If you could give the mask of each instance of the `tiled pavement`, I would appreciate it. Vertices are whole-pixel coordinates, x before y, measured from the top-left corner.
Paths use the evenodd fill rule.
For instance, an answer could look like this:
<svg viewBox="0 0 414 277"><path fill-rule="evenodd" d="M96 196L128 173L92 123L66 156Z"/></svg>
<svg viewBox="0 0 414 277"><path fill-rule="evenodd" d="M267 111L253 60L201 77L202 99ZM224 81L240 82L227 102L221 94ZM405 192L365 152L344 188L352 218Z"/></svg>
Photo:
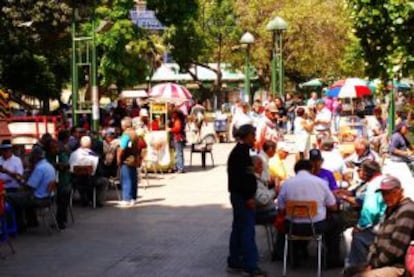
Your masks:
<svg viewBox="0 0 414 277"><path fill-rule="evenodd" d="M118 208L113 201L103 208L97 209L75 207L75 223L62 232L49 236L42 228L34 229L13 240L17 253L9 256L6 260L0 260L0 276L113 276L236 276L225 273L227 251L231 220L231 210L229 205L226 181L226 157L234 144L216 144L214 150L215 167L200 169L200 155L193 158L195 165L184 174L168 174L152 176L149 187L145 190L139 187L139 203L134 207L124 209ZM265 232L257 226L257 238L261 259L261 266L269 272L269 276L281 276L281 262L270 262L265 241ZM289 270L289 276L315 276L315 265L311 264L300 269ZM339 276L340 270L326 271L325 276ZM0 252L5 253L9 250L2 246ZM190 154L186 151L186 161ZM208 166L210 161L207 156Z"/></svg>

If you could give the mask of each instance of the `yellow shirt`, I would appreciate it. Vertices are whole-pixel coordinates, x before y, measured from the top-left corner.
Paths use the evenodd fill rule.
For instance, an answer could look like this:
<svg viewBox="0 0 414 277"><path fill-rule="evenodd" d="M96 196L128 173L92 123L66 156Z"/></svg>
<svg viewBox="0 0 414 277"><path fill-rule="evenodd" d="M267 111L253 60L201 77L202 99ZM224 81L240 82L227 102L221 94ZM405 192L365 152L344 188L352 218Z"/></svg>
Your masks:
<svg viewBox="0 0 414 277"><path fill-rule="evenodd" d="M271 177L273 177L278 178L281 182L287 179L287 172L284 161L280 159L278 154L275 154L269 161L269 173Z"/></svg>

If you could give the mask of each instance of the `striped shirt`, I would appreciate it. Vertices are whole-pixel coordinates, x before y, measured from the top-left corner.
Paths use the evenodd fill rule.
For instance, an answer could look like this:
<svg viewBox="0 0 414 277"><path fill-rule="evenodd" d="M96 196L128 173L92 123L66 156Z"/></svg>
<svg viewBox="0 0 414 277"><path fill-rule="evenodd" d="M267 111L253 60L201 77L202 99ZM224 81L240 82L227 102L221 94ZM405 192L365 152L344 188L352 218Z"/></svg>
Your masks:
<svg viewBox="0 0 414 277"><path fill-rule="evenodd" d="M387 210L384 220L381 224L377 235L375 238L374 243L371 245L368 257L369 264L374 268L379 268L387 266L404 267L404 261L406 252L412 239L412 235L414 232L414 202L408 199L403 199L398 206L392 210Z"/></svg>

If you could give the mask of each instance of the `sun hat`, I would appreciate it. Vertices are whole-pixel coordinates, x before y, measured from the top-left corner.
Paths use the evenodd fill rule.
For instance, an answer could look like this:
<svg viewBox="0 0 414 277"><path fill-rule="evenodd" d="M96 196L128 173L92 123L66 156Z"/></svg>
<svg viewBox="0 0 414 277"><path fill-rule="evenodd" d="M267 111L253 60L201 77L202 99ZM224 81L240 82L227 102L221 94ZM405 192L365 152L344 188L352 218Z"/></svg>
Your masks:
<svg viewBox="0 0 414 277"><path fill-rule="evenodd" d="M2 141L0 145L0 149L8 149L12 148L12 144L11 141L12 140L6 139Z"/></svg>

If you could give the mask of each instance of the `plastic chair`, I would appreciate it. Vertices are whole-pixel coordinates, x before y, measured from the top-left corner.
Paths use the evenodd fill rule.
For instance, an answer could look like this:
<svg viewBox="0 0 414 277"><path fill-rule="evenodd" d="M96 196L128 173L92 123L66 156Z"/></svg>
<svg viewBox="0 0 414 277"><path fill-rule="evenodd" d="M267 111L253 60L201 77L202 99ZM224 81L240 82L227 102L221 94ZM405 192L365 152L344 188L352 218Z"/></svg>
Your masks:
<svg viewBox="0 0 414 277"><path fill-rule="evenodd" d="M75 180L75 184L77 189L86 190L86 191L92 188L92 196L93 208L96 208L97 198L96 186L93 184L92 175L93 171L93 167L90 165L75 165L73 169Z"/></svg>
<svg viewBox="0 0 414 277"><path fill-rule="evenodd" d="M191 145L190 160L190 167L192 164L192 157L193 153L201 153L202 165L203 169L204 167L205 169L206 165L205 158L206 160L206 154L209 153L210 155L213 167L214 167L214 160L212 151L213 147L213 143L214 144L216 140L214 134L210 134L201 139L199 143Z"/></svg>
<svg viewBox="0 0 414 277"><path fill-rule="evenodd" d="M114 189L115 190L119 201L121 201L122 200L121 195L119 191L118 186L120 183L119 177L118 176L116 177L109 177L108 179L109 183L109 187Z"/></svg>
<svg viewBox="0 0 414 277"><path fill-rule="evenodd" d="M312 241L312 240L317 242L317 253L318 259L317 272L317 276L320 277L321 276L322 262L322 242L323 238L322 234L317 234L315 230L314 223L312 219L314 217L317 215L317 201L287 201L286 206L286 214L287 218L290 218L289 222L288 231L285 235L285 242L283 260L283 271L282 276L287 276L287 261L289 242L292 241ZM311 231L311 235L302 235L294 234L293 229L295 223L292 222L296 219L305 219L309 220Z"/></svg>
<svg viewBox="0 0 414 277"><path fill-rule="evenodd" d="M266 235L266 239L268 248L270 255L272 255L274 251L274 246L276 242L275 240L276 234L275 229L273 225L273 222L268 221L264 221L256 220L256 226L263 226L264 230L265 228Z"/></svg>
<svg viewBox="0 0 414 277"><path fill-rule="evenodd" d="M43 223L49 234L51 234L53 229L60 231L60 230L56 217L55 197L56 193L56 182L54 181L49 184L48 189L50 196L47 198L42 200L35 204L35 207L37 216L41 218Z"/></svg>

